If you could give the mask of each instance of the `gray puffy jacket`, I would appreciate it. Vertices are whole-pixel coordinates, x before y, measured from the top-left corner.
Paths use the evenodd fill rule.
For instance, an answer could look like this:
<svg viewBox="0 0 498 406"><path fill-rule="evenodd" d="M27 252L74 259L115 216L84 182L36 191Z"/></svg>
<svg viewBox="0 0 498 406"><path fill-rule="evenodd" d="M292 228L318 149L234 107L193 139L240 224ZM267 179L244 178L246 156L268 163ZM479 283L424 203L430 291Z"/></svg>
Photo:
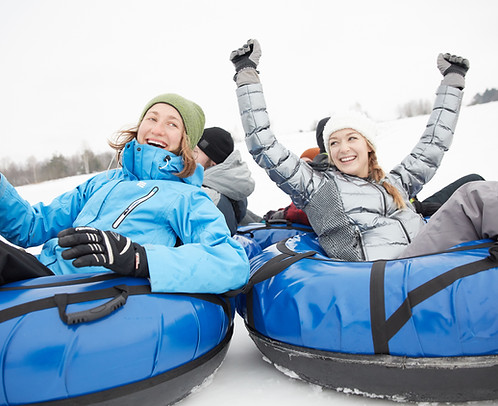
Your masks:
<svg viewBox="0 0 498 406"><path fill-rule="evenodd" d="M370 180L344 174L333 167L326 172L316 171L277 141L271 130L261 83L242 86L237 89L239 108L246 137L246 145L255 160L281 189L290 196L295 205L305 211L322 247L330 257L349 261L385 259L397 258L424 225L424 221L409 202L434 175L441 162L443 156L451 144L459 113L463 92L457 88L440 85L436 93L437 97L426 128L418 143L409 155L386 176L386 180L398 188L404 197L407 205L405 209L398 209L393 199L380 184Z"/></svg>
<svg viewBox="0 0 498 406"><path fill-rule="evenodd" d="M239 224L245 216L247 212L247 198L254 190L255 186L255 182L247 164L243 161L239 151L235 149L222 163L212 166L205 170L202 188L223 214L232 235L236 233Z"/></svg>

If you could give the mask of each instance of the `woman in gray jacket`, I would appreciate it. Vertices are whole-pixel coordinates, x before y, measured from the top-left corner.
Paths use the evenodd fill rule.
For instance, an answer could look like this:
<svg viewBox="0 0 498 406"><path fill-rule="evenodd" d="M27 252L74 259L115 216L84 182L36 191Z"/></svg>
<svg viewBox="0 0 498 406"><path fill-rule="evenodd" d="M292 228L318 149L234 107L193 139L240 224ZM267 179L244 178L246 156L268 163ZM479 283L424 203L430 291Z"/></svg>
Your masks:
<svg viewBox="0 0 498 406"><path fill-rule="evenodd" d="M281 189L290 196L295 205L305 211L322 247L330 257L351 261L389 259L404 256L404 250L410 245L412 249L410 255L425 254L429 247L416 248L421 244L414 240L422 227L429 228L421 217L414 209L410 201L434 175L451 143L458 118L465 82L464 77L470 65L466 59L448 54L438 56L437 65L443 76L443 80L437 90L435 103L426 128L419 142L407 157L386 175L377 162L375 140L376 124L364 115L353 112L331 116L323 132L324 144L328 152L331 165L328 170L318 171L300 159L277 141L271 130L262 88L256 68L262 52L257 40L250 40L242 47L232 52L230 58L236 69L237 96L248 148L255 160ZM457 240L440 241L436 238L431 247L433 251L446 248L463 241ZM486 238L488 234L478 232L477 237ZM449 214L443 209L438 216ZM476 182L490 185L494 182ZM461 195L457 193L455 199L461 199Z"/></svg>

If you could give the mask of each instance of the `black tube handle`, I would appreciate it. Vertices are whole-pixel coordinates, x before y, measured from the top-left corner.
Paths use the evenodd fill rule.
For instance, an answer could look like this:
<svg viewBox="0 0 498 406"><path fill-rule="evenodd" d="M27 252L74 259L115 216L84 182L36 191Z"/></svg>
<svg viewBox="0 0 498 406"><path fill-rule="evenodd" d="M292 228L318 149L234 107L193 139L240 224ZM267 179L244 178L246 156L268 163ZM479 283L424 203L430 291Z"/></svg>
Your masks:
<svg viewBox="0 0 498 406"><path fill-rule="evenodd" d="M128 296L128 291L127 286L122 285L113 287L118 291L117 295L107 302L103 304L93 308L77 312L67 313L66 310L68 303L69 294L60 294L54 295L54 300L58 308L60 317L63 322L69 325L94 321L104 317L115 311L126 303Z"/></svg>
<svg viewBox="0 0 498 406"><path fill-rule="evenodd" d="M269 225L277 224L284 224L288 226L291 226L292 224L292 222L286 219L270 219L265 221L265 223Z"/></svg>

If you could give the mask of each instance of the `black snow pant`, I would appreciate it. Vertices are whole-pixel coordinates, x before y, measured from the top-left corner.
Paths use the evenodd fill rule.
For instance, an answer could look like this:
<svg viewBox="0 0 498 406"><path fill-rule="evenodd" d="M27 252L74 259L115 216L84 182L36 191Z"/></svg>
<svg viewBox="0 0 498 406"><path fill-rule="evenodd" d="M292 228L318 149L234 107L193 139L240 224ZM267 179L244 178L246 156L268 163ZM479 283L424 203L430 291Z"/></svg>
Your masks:
<svg viewBox="0 0 498 406"><path fill-rule="evenodd" d="M55 274L47 267L40 262L38 260L35 256L23 250L10 245L0 240L0 285L16 281L38 277L53 275Z"/></svg>
<svg viewBox="0 0 498 406"><path fill-rule="evenodd" d="M444 204L457 189L464 184L469 182L476 181L481 181L485 179L477 174L470 174L460 178L446 186L431 196L425 199L422 203L435 203Z"/></svg>
<svg viewBox="0 0 498 406"><path fill-rule="evenodd" d="M420 202L415 198L412 202L417 212L421 214L424 217L430 217L434 215L439 209L451 196L457 189L466 183L474 181L482 181L485 179L479 175L475 174L469 174L458 179L440 190L431 196Z"/></svg>

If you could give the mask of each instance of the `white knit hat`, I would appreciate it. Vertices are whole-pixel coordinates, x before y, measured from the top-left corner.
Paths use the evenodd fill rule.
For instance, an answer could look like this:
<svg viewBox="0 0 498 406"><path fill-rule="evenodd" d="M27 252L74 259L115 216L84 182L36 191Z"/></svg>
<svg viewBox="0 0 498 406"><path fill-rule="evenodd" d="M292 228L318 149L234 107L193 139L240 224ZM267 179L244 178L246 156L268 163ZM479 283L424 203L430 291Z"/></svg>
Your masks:
<svg viewBox="0 0 498 406"><path fill-rule="evenodd" d="M377 134L377 127L376 123L364 114L357 111L347 111L345 112L332 114L325 126L323 132L323 141L328 154L329 152L329 143L328 141L331 134L339 130L350 128L356 131L365 137L372 145L375 151L376 147L375 141Z"/></svg>

